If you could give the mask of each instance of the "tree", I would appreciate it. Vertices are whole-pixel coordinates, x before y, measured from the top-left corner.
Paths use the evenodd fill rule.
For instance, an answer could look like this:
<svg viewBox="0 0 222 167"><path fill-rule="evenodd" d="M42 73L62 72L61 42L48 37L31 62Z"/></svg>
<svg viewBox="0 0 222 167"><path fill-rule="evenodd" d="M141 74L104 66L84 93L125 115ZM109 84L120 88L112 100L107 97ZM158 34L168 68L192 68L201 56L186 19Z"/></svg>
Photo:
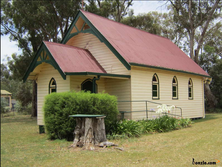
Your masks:
<svg viewBox="0 0 222 167"><path fill-rule="evenodd" d="M150 12L145 14L140 14L136 16L132 15L129 16L122 19L121 23L140 29L146 31L150 33L165 37L169 39L174 42L174 43L180 47L184 46L183 45L182 39L184 38L184 33L182 29L178 29L178 28L174 21L173 22L173 17L171 12L167 13Z"/></svg>
<svg viewBox="0 0 222 167"><path fill-rule="evenodd" d="M10 34L10 39L18 42L18 45L23 51L22 55L17 56L15 55L12 56L13 60L9 62L9 66L12 73L14 79L21 79L29 65L30 61L37 50L39 46L43 40L57 42L61 41L61 38L63 38L68 28L81 5L81 0L75 0L59 1L55 0L41 1L29 0L31 1L21 0L4 0L0 2L2 6L1 17L1 35ZM32 116L37 116L37 107L35 103L36 99L35 92L36 94L36 84L33 80L33 111Z"/></svg>
<svg viewBox="0 0 222 167"><path fill-rule="evenodd" d="M122 19L122 23L139 29L142 30L146 31L153 34L161 35L161 26L160 22L161 22L160 18L163 15L157 12L150 12L146 14L140 14L136 16L132 15Z"/></svg>
<svg viewBox="0 0 222 167"><path fill-rule="evenodd" d="M38 47L43 40L57 42L61 41L61 38L63 38L68 28L77 12L80 8L81 0L77 0L73 1L74 0L60 1L54 0L42 1L38 1L30 0L32 1L20 0L13 0L12 2L9 0L4 0L2 3L2 17L1 15L2 34L10 34L10 38L13 40L18 41L19 47L23 49L30 54L37 51Z"/></svg>
<svg viewBox="0 0 222 167"><path fill-rule="evenodd" d="M120 22L123 18L123 17L127 15L129 11L129 7L133 5L132 4L133 0L106 0L104 1L100 0L94 1L96 0L88 0L89 4L87 6L87 3L85 8L87 12L88 11L95 14L100 15L107 18L112 19L118 22Z"/></svg>
<svg viewBox="0 0 222 167"><path fill-rule="evenodd" d="M188 33L187 38L187 40L189 44L189 51L190 56L194 61L198 63L199 57L199 52L201 48L202 50L204 39L205 37L210 23L211 23L220 16L221 7L222 5L221 0L213 0L205 1L197 0L199 1L187 0L176 0L178 1L169 0L171 4L171 8L174 14L174 20L177 24L179 29L183 29ZM198 30L200 34L196 34ZM195 41L195 37L196 39L196 44Z"/></svg>
<svg viewBox="0 0 222 167"><path fill-rule="evenodd" d="M12 60L10 60L7 65L3 64L1 64L1 89L6 90L12 93L12 98L17 100L22 104L23 108L26 108L32 101L32 92L31 94L32 89L32 85L30 81L24 83L20 80L18 78L14 78L13 74L12 76L11 73L11 72L8 67ZM4 103L1 104L4 105Z"/></svg>

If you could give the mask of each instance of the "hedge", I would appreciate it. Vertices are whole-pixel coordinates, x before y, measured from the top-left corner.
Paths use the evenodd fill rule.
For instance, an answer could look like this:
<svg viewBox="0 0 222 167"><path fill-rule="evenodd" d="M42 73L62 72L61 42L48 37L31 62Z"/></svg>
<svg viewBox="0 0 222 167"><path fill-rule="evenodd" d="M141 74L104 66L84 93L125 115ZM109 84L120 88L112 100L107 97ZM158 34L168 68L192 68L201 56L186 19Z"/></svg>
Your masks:
<svg viewBox="0 0 222 167"><path fill-rule="evenodd" d="M73 140L73 133L75 126L75 118L69 117L69 115L80 114L93 114L104 115L106 116L105 120L106 132L108 133L111 131L113 123L117 121L118 110L117 107L117 98L108 94L104 93L92 94L90 92L86 92L80 91L82 92L74 92L52 93L45 97L45 103L43 108L44 110L44 118L45 126L49 139L60 139Z"/></svg>

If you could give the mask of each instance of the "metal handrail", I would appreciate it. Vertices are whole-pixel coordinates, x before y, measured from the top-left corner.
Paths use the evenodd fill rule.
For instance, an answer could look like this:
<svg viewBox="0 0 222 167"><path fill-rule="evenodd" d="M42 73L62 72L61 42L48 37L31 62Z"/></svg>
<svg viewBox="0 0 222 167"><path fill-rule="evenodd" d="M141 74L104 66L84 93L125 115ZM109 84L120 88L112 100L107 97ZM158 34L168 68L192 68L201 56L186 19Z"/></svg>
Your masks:
<svg viewBox="0 0 222 167"><path fill-rule="evenodd" d="M159 103L151 101L145 100L136 100L132 101L117 101L118 103L121 102L145 102L146 105L146 109L145 110L133 111L121 111L119 112L124 114L125 113L137 112L141 112L145 111L146 113L146 118L148 118L148 112L156 112L154 111L148 110L148 106L147 103L151 103L161 105L163 105L163 103ZM165 114L170 115L181 117L182 117L182 108L180 107L175 106L175 108L179 109L180 111L180 115L173 114L169 113L165 113ZM172 106L167 104L166 104L168 106Z"/></svg>

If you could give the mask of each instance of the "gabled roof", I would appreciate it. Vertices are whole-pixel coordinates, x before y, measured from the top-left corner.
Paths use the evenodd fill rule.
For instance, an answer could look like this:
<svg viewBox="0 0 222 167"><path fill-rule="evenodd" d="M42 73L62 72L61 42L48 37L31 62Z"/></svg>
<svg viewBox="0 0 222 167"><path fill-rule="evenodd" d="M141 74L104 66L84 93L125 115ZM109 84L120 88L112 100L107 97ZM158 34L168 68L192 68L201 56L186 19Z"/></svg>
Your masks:
<svg viewBox="0 0 222 167"><path fill-rule="evenodd" d="M127 75L109 74L103 69L103 68L91 54L88 50L79 48L77 47L57 43L44 41L42 43L30 65L23 78L24 83L30 75L37 75L33 71L37 66L43 63L47 63L52 65L55 69L57 69L61 76L62 76L65 80L67 75L97 75L115 77L120 77L127 78L131 77Z"/></svg>
<svg viewBox="0 0 222 167"><path fill-rule="evenodd" d="M99 64L91 54L90 52L84 49L79 48L72 46L67 45L44 41L41 45L39 49L27 71L24 77L24 81L26 80L29 75L35 68L37 66L44 62L51 64L52 66L60 72L61 76L65 79L66 75L69 73L89 72L98 73L106 73L106 72Z"/></svg>
<svg viewBox="0 0 222 167"><path fill-rule="evenodd" d="M1 95L10 95L13 94L5 90L1 90Z"/></svg>
<svg viewBox="0 0 222 167"><path fill-rule="evenodd" d="M108 19L85 11L80 10L76 18L73 23L80 17L89 25L92 31L87 32L95 35L110 48L110 49L123 64L127 69L131 69L127 65L150 67L153 68L157 68L182 72L194 74L209 77L209 75L197 64L191 59L178 47L172 42L169 39L152 34ZM71 28L69 32L63 39L63 43L65 43L67 38L71 33ZM75 25L71 25L71 27Z"/></svg>
<svg viewBox="0 0 222 167"><path fill-rule="evenodd" d="M106 72L91 54L88 50L79 48L72 46L67 45L44 41L44 43L55 60L58 64L61 69L64 73L79 72L89 72L102 73L106 73Z"/></svg>

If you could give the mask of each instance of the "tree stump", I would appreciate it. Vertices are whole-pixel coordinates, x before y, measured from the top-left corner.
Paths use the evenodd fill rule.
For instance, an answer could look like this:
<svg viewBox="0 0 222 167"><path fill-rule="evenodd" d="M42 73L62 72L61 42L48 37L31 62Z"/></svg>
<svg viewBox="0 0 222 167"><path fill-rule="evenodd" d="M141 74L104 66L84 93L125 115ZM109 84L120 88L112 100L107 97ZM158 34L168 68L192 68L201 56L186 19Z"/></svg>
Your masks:
<svg viewBox="0 0 222 167"><path fill-rule="evenodd" d="M76 117L76 126L74 132L75 137L72 145L74 147L84 147L85 149L94 150L95 148L95 146L100 146L98 145L102 142L107 142L105 130L105 126L104 121L105 116L100 116L96 117L92 115L93 116L85 115L74 115L70 117Z"/></svg>

